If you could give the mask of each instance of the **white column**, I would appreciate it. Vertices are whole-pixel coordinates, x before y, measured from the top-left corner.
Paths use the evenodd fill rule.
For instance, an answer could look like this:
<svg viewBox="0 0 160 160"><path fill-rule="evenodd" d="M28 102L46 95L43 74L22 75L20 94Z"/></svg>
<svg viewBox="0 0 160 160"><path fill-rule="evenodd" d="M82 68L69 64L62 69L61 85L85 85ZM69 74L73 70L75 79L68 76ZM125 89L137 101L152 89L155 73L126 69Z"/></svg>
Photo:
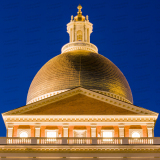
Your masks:
<svg viewBox="0 0 160 160"><path fill-rule="evenodd" d="M8 133L7 137L13 137L13 124L8 124L8 130L7 135Z"/></svg>
<svg viewBox="0 0 160 160"><path fill-rule="evenodd" d="M75 31L74 27L73 25L72 34L72 42L76 41L75 40L75 37L74 39L75 35L74 33Z"/></svg>
<svg viewBox="0 0 160 160"><path fill-rule="evenodd" d="M85 42L87 42L87 29L85 25Z"/></svg>
<svg viewBox="0 0 160 160"><path fill-rule="evenodd" d="M90 42L90 37L89 28L87 28L87 42L91 43Z"/></svg>
<svg viewBox="0 0 160 160"><path fill-rule="evenodd" d="M91 126L91 137L96 137L96 126Z"/></svg>
<svg viewBox="0 0 160 160"><path fill-rule="evenodd" d="M83 26L82 31L82 40L84 43L84 34L85 30Z"/></svg>
<svg viewBox="0 0 160 160"><path fill-rule="evenodd" d="M152 124L147 124L148 137L154 137L154 125Z"/></svg>
<svg viewBox="0 0 160 160"><path fill-rule="evenodd" d="M35 137L40 137L40 124L36 124L35 127Z"/></svg>
<svg viewBox="0 0 160 160"><path fill-rule="evenodd" d="M75 28L74 32L75 36L75 41L77 41L77 32Z"/></svg>
<svg viewBox="0 0 160 160"><path fill-rule="evenodd" d="M63 137L68 137L68 126L63 126Z"/></svg>
<svg viewBox="0 0 160 160"><path fill-rule="evenodd" d="M119 137L124 137L124 124L120 124L118 125L119 127Z"/></svg>
<svg viewBox="0 0 160 160"><path fill-rule="evenodd" d="M70 38L70 42L72 42L72 27L70 30L70 36L69 34Z"/></svg>

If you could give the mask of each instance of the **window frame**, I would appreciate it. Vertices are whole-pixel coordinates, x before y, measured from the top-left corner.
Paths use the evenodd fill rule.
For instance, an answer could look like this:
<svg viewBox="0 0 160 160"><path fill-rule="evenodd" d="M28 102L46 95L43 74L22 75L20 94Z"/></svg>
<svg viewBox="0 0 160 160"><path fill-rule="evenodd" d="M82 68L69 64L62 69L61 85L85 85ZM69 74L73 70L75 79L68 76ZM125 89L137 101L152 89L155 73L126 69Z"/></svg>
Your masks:
<svg viewBox="0 0 160 160"><path fill-rule="evenodd" d="M76 132L81 131L82 131L86 132L85 135L86 133L85 137L87 137L87 133L87 129L73 129L73 137L75 137L75 132L78 131ZM81 138L85 138L83 137L78 137Z"/></svg>
<svg viewBox="0 0 160 160"><path fill-rule="evenodd" d="M58 138L59 137L58 134L58 129L45 129L45 137L48 138ZM47 132L56 132L56 137L47 137Z"/></svg>
<svg viewBox="0 0 160 160"><path fill-rule="evenodd" d="M113 138L114 137L114 129L103 129L105 130L101 130L101 137L104 138ZM112 137L103 137L103 132L112 132L113 137L112 135Z"/></svg>

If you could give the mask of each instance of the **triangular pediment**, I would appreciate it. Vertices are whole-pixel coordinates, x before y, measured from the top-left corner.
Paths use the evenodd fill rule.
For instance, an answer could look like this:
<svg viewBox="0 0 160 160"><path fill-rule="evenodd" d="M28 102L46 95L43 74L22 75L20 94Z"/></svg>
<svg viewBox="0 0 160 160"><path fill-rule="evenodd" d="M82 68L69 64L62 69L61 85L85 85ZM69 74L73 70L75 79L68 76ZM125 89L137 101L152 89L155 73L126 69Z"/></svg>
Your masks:
<svg viewBox="0 0 160 160"><path fill-rule="evenodd" d="M71 97L67 98L61 100L41 107L36 109L25 112L25 114L30 115L128 115L137 114L137 113L124 109L108 103L95 99L79 93L80 94L75 95Z"/></svg>
<svg viewBox="0 0 160 160"><path fill-rule="evenodd" d="M44 99L40 101L27 105L5 113L2 114L5 115L153 115L158 116L158 114L149 110L139 107L133 105L128 103L123 102L99 93L79 87L62 93L58 95Z"/></svg>

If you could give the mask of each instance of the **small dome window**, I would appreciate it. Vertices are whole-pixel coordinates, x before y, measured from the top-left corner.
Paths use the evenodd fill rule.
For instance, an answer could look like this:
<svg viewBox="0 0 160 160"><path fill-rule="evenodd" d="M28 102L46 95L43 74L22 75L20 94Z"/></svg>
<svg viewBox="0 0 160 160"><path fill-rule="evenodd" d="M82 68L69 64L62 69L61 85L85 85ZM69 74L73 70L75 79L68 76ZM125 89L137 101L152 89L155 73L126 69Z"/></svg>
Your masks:
<svg viewBox="0 0 160 160"><path fill-rule="evenodd" d="M82 41L82 32L83 31L79 30L77 32L77 41Z"/></svg>

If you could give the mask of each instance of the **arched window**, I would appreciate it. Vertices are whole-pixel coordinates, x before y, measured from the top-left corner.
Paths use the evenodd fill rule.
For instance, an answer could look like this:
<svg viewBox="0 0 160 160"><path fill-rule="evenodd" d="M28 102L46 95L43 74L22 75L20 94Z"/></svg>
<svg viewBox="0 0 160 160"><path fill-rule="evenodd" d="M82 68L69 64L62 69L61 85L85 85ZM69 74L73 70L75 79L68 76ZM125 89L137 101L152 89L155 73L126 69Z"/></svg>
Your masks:
<svg viewBox="0 0 160 160"><path fill-rule="evenodd" d="M82 41L82 32L83 31L79 30L77 32L77 41Z"/></svg>
<svg viewBox="0 0 160 160"><path fill-rule="evenodd" d="M28 137L28 133L26 131L22 131L20 134L20 137Z"/></svg>
<svg viewBox="0 0 160 160"><path fill-rule="evenodd" d="M133 138L137 138L140 137L140 133L138 132L133 132L132 135Z"/></svg>

